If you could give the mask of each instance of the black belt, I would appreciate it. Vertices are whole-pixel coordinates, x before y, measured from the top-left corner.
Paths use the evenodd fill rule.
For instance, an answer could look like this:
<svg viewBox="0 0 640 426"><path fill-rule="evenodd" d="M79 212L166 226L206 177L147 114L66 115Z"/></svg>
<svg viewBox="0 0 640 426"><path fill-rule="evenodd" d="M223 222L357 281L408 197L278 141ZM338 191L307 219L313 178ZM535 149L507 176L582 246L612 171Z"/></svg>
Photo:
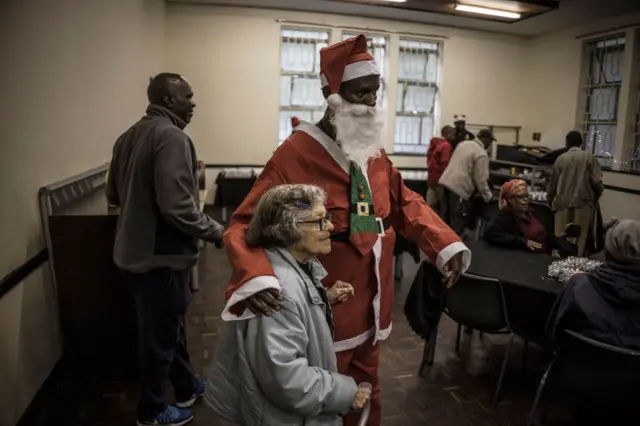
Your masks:
<svg viewBox="0 0 640 426"><path fill-rule="evenodd" d="M331 235L330 238L332 242L349 242L350 232L348 231L345 231L337 233ZM381 233L389 229L392 225L391 221L388 217L382 219L382 223L383 229L378 233ZM378 225L381 222L377 221Z"/></svg>

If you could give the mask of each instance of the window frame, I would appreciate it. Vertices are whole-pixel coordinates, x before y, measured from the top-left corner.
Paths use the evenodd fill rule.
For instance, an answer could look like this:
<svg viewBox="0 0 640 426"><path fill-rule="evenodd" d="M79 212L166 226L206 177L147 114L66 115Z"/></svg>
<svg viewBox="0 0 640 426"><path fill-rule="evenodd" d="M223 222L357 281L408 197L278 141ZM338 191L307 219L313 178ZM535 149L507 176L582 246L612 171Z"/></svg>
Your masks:
<svg viewBox="0 0 640 426"><path fill-rule="evenodd" d="M394 114L393 155L397 156L420 157L426 156L431 139L438 133L437 129L438 125L437 120L440 110L440 98L442 67L442 57L444 44L442 40L414 37L399 37L398 39L395 82L396 86L396 104ZM428 55L432 53L436 56L435 77L433 81L426 81L400 77L400 61L401 53L412 50L412 48L403 46L403 42L415 42L435 45L436 49L421 49L421 53L427 54L427 58L425 64L425 74L428 64L429 59ZM408 90L411 86L435 88L433 102L430 112L404 111L405 103ZM398 117L420 117L420 122L418 129L418 144L412 144L398 143L396 136L398 124ZM424 152L407 152L402 150L398 150L398 146L424 146ZM432 134L427 136L423 135L424 123L424 118L430 118L432 125ZM398 100L401 92L402 98L398 106Z"/></svg>
<svg viewBox="0 0 640 426"><path fill-rule="evenodd" d="M622 88L625 79L629 78L624 72L624 56L619 62L618 66L622 75L618 81L606 82L601 80L607 75L599 75L598 82L594 82L596 59L600 63L601 71L607 54L615 53L628 54L626 47L628 43L626 33L617 33L598 39L586 41L584 45L584 54L589 55L583 70L586 74L583 78L581 88L584 98L581 108L583 112L580 117L579 125L584 137L584 148L596 156L603 167L608 168L615 162L615 153L617 141L615 135L609 153L611 157L603 156L598 149L598 142L590 136L592 126L594 137L600 127L615 128L614 135L621 130L619 126L619 116L624 113L624 106L620 102ZM593 107L591 101L596 91L603 89L615 89L615 97L611 119L591 118Z"/></svg>
<svg viewBox="0 0 640 426"><path fill-rule="evenodd" d="M285 31L297 31L317 33L326 33L327 36L326 41L327 46L331 45L332 41L332 28L308 26L310 27L282 25L279 30L279 39L280 43L279 48L279 96L278 115L277 146L279 146L290 136L291 132L290 118L289 116L283 129L282 124L282 112L308 112L312 120L315 113L324 115L327 105L325 100L322 106L293 105L293 86L295 78L305 79L320 79L320 72L316 70L316 66L319 70L319 49L315 49L317 53L314 58L313 67L313 71L289 71L283 70L282 63L283 58L284 44L289 42L291 38L285 35ZM283 77L291 77L289 96L289 105L282 105L282 91ZM280 138L281 134L285 134L284 140ZM315 41L314 45L320 44ZM303 118L299 117L303 122ZM308 40L314 40L309 38Z"/></svg>

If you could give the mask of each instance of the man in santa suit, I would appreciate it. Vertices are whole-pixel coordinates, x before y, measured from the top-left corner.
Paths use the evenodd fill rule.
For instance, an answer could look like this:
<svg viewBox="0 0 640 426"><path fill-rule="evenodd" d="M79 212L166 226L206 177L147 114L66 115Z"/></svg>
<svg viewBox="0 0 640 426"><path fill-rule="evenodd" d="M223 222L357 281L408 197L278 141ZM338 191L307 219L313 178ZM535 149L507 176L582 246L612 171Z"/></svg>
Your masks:
<svg viewBox="0 0 640 426"><path fill-rule="evenodd" d="M335 329L334 344L340 372L353 377L358 382L370 382L373 388L369 425L378 426L381 420L378 373L379 357L379 342L390 335L394 289L393 254L396 231L416 242L432 262L442 271L452 284L470 264L470 252L457 236L425 202L422 197L406 188L400 174L382 149L386 114L376 103L376 96L380 83L380 71L369 53L365 37L360 35L324 49L320 52L322 89L329 106L323 119L316 124L302 122L297 129L275 152L242 205L235 212L223 240L234 271L227 292L227 302L222 318L227 321L249 318L254 315L268 314L279 307L279 284L262 249L246 246L246 230L258 201L267 190L275 185L291 183L310 184L322 187L327 193L327 208L334 226L331 254L319 258L328 272L324 285L331 286L338 280L351 284L355 294L333 307ZM359 418L358 412L345 417L345 426L355 425Z"/></svg>

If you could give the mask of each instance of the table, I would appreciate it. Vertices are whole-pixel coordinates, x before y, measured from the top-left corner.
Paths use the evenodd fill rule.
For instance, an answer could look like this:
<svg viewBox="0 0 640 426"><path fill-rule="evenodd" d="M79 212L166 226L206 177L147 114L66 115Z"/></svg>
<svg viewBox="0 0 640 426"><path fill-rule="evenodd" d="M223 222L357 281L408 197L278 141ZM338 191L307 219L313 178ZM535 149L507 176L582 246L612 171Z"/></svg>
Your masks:
<svg viewBox="0 0 640 426"><path fill-rule="evenodd" d="M545 334L545 327L548 316L557 297L563 288L563 284L556 280L548 277L548 267L555 259L549 255L534 253L518 250L505 249L493 246L482 240L466 243L472 253L472 261L467 273L500 280L503 285L509 318L516 334L542 345L548 344Z"/></svg>
<svg viewBox="0 0 640 426"><path fill-rule="evenodd" d="M214 202L214 206L222 207L223 211L223 221L226 221L227 217L227 207L234 209L239 206L249 193L258 177L254 175L246 177L227 177L224 172L221 172L216 179L216 190Z"/></svg>

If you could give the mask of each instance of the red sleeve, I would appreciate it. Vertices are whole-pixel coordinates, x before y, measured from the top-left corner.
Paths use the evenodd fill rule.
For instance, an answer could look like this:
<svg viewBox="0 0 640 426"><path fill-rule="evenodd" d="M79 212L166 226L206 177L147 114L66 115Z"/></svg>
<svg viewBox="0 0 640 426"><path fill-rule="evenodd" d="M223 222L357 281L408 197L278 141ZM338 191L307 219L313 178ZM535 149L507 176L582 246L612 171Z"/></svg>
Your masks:
<svg viewBox="0 0 640 426"><path fill-rule="evenodd" d="M274 186L285 183L271 161L269 161L248 195L234 213L231 219L231 223L224 235L224 244L233 272L225 294L227 301L233 293L247 281L258 276L274 276L273 270L263 249L248 246L245 240L246 232L257 204L264 193ZM238 304L233 307L234 314L237 311L241 312L245 309Z"/></svg>
<svg viewBox="0 0 640 426"><path fill-rule="evenodd" d="M389 183L391 202L391 212L390 217L394 228L406 238L416 242L420 248L434 264L441 268L439 255L443 250L455 243L463 244L458 236L426 203L422 197L405 186L399 171L390 162ZM450 257L442 260L444 264Z"/></svg>

